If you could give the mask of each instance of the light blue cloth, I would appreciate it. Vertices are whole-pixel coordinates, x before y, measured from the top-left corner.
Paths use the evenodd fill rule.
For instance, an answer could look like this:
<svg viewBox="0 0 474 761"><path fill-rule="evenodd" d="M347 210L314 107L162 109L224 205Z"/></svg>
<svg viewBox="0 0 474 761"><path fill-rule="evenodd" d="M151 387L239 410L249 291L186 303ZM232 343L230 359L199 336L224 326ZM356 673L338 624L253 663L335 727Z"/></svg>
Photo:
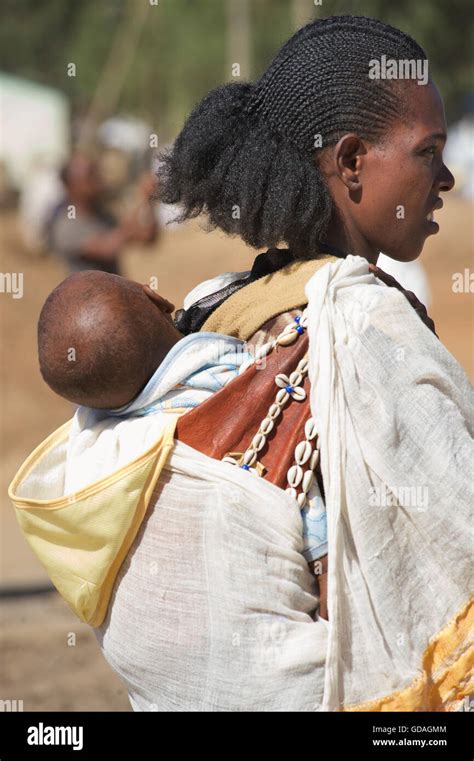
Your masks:
<svg viewBox="0 0 474 761"><path fill-rule="evenodd" d="M303 555L308 562L316 560L327 554L328 550L327 533L327 517L325 505L321 496L314 496L310 504L305 506L301 512L303 523L303 538L304 544Z"/></svg>
<svg viewBox="0 0 474 761"><path fill-rule="evenodd" d="M131 402L123 407L107 411L106 414L119 417L144 416L161 411L186 407L193 408L222 388L230 381L237 377L241 365L253 357L245 348L245 343L235 338L211 332L200 332L191 334L181 339L173 346L139 395Z"/></svg>

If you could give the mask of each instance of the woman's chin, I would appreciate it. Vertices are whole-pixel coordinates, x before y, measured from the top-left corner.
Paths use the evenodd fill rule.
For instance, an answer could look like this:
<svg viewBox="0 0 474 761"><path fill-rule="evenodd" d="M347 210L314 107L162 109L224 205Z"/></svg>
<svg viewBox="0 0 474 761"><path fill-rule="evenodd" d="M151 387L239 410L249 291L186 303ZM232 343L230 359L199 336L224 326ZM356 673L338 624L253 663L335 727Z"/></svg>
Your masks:
<svg viewBox="0 0 474 761"><path fill-rule="evenodd" d="M414 252L413 249L408 252L400 252L400 250L395 252L383 251L381 253L395 261L407 263L416 260L420 256L422 249L418 251Z"/></svg>
<svg viewBox="0 0 474 761"><path fill-rule="evenodd" d="M390 251L388 248L382 251L382 252L392 259L401 262L408 262L416 260L420 255L424 247L427 236L425 231L423 235L411 238L409 242L390 247Z"/></svg>

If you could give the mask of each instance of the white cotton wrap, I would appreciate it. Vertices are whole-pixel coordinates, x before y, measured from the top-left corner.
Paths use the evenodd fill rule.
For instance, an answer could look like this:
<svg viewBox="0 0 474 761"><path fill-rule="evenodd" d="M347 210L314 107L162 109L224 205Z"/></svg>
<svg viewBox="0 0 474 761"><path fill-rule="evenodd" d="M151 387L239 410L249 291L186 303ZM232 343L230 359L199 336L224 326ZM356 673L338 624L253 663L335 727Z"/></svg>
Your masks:
<svg viewBox="0 0 474 761"><path fill-rule="evenodd" d="M156 499L119 574L106 621L98 631L104 655L127 684L134 710L161 711L317 710L321 706L326 652L327 623L312 619L316 605L315 582L302 555L302 521L297 503L276 487L230 465L215 461L179 442L157 486Z"/></svg>
<svg viewBox="0 0 474 761"><path fill-rule="evenodd" d="M334 710L386 696L409 685L418 676L427 642L448 623L472 593L472 538L468 521L472 495L472 390L461 367L418 317L401 293L380 283L369 271L366 260L351 256L321 268L306 285L309 309L311 408L319 430L329 527L329 622L313 619L317 603L315 583L302 556L302 522L298 506L286 493L269 483L232 466L211 459L178 442L158 482L144 522L119 573L106 620L96 632L105 656L126 684L135 710L271 710Z"/></svg>

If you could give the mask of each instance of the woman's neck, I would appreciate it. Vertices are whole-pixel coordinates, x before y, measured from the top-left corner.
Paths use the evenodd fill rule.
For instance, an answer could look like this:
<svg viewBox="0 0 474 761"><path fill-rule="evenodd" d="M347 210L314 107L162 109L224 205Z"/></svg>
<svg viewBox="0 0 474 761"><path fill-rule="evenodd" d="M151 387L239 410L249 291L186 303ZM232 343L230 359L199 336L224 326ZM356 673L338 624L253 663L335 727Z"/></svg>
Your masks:
<svg viewBox="0 0 474 761"><path fill-rule="evenodd" d="M372 247L364 237L356 230L350 230L340 221L336 224L330 224L326 236L322 245L326 247L329 253L333 253L337 256L346 256L349 254L357 255L366 258L369 263L376 264L380 252Z"/></svg>

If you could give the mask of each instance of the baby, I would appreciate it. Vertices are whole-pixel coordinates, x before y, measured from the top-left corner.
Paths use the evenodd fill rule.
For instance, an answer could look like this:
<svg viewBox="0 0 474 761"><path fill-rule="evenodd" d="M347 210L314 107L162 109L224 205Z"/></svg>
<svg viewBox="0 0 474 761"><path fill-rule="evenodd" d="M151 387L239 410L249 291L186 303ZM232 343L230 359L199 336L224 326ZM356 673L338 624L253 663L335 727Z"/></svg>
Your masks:
<svg viewBox="0 0 474 761"><path fill-rule="evenodd" d="M38 347L40 368L43 378L53 391L75 404L98 409L112 409L124 406L137 397L170 350L183 337L172 321L173 305L150 288L119 276L97 271L84 271L70 276L53 290L43 306L38 323Z"/></svg>
<svg viewBox="0 0 474 761"><path fill-rule="evenodd" d="M244 343L236 339L216 334L197 333L184 337L175 326L171 315L175 306L150 288L119 276L98 271L86 271L71 275L50 294L41 311L38 327L38 344L40 368L43 378L54 392L80 407L75 416L76 426L82 433L100 429L101 424L117 429L121 420L146 416L150 422L146 435L153 437L153 415L175 409L196 406L238 375L240 365L249 359ZM310 564L326 553L326 521L319 505L302 510L304 546L303 555ZM83 470L90 478L96 466L96 455L87 442L89 453L82 454ZM121 458L127 457L128 434L116 447ZM68 485L73 491L83 485L77 481L78 474L73 471ZM93 435L84 440L92 443Z"/></svg>

